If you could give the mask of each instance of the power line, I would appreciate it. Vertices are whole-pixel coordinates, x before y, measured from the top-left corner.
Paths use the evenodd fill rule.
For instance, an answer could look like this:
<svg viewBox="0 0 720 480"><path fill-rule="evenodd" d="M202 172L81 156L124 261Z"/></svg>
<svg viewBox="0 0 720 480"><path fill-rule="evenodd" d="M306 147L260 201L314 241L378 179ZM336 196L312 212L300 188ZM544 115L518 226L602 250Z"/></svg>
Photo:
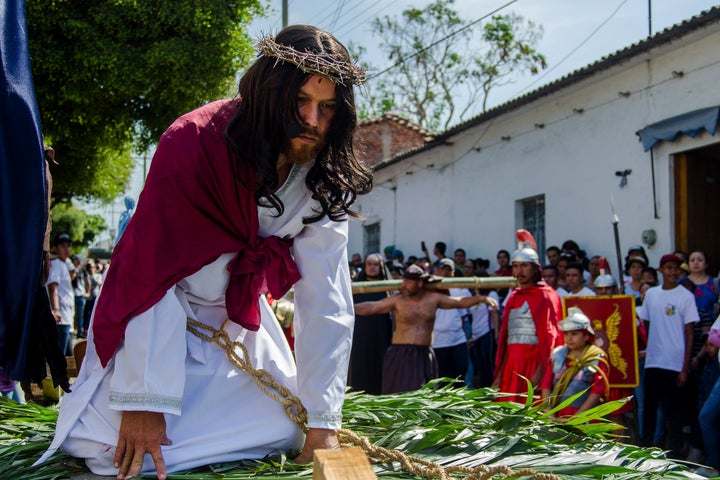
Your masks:
<svg viewBox="0 0 720 480"><path fill-rule="evenodd" d="M389 2L385 0L386 5L387 6L373 14L372 9L383 0L376 0L373 4L354 15L353 12L359 8L364 6L364 1L355 2L353 6L343 11L342 15L339 16L336 22L342 19L349 18L346 22L337 27L332 26L332 32L337 38L339 35L341 30L346 26L353 23L362 24L368 18L380 13L381 11L393 6L393 2ZM358 17L368 13L364 20L358 20Z"/></svg>
<svg viewBox="0 0 720 480"><path fill-rule="evenodd" d="M513 97L518 96L543 79L558 67L583 46L603 27L609 22L628 1L629 0L623 0L610 15L583 40L579 44L557 63L551 68L515 94Z"/></svg>
<svg viewBox="0 0 720 480"><path fill-rule="evenodd" d="M392 2L386 2L386 6L381 9L374 12L371 11L375 6L384 0L377 0L365 11L370 11L370 14L365 16L364 20L357 20L357 18L352 18L348 21L340 26L337 30L339 32L346 26L352 23L356 23L354 27L347 31L342 34L347 35L362 25L366 25L366 21L371 17L376 17L383 11L392 6L394 6Z"/></svg>
<svg viewBox="0 0 720 480"><path fill-rule="evenodd" d="M517 2L519 0L512 0L485 15L466 25L452 32L444 37L401 60L399 60L392 65L379 72L372 75L368 76L368 80L375 78L384 74L401 64L423 53L433 47L484 20L498 12Z"/></svg>
<svg viewBox="0 0 720 480"><path fill-rule="evenodd" d="M310 20L310 24L315 25L319 27L327 20L332 18L337 10L337 7L336 10L331 10L326 13L323 16L322 13L319 15Z"/></svg>
<svg viewBox="0 0 720 480"><path fill-rule="evenodd" d="M346 0L340 0L337 5L333 19L328 29L328 30L332 30L339 19L341 15L342 10L346 2Z"/></svg>

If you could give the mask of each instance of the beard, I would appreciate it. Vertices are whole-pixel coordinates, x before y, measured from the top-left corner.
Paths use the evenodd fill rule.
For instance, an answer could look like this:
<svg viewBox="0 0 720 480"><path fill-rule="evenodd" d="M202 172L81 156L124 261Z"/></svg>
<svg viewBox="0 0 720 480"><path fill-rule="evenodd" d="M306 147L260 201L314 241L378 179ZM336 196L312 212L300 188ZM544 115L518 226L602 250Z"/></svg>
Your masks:
<svg viewBox="0 0 720 480"><path fill-rule="evenodd" d="M307 163L316 157L319 150L315 145L302 145L296 147L291 145L287 148L283 152L290 163L302 165Z"/></svg>
<svg viewBox="0 0 720 480"><path fill-rule="evenodd" d="M303 143L295 138L284 137L280 150L285 156L290 163L302 165L307 163L314 159L323 148L325 144L324 140L316 129L310 129L306 128L297 136L307 136L318 140L311 144Z"/></svg>

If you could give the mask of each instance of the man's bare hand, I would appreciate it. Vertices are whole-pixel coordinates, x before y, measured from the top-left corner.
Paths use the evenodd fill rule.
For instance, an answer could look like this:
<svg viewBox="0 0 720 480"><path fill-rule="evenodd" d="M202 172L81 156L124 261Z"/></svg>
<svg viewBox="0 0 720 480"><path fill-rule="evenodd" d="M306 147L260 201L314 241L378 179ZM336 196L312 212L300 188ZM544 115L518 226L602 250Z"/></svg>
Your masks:
<svg viewBox="0 0 720 480"><path fill-rule="evenodd" d="M498 303L494 298L487 296L486 295L483 301L489 308L493 309L497 309L499 304Z"/></svg>
<svg viewBox="0 0 720 480"><path fill-rule="evenodd" d="M313 461L313 454L315 449L337 449L341 447L335 430L328 429L310 428L308 431L306 438L305 443L301 452L293 461L297 463L307 463Z"/></svg>
<svg viewBox="0 0 720 480"><path fill-rule="evenodd" d="M171 445L166 435L166 426L164 414L155 412L139 411L123 411L116 451L114 458L114 467L119 468L117 480L125 480L139 475L142 468L144 458L146 453L150 454L153 460L157 474L159 480L165 480L167 472L160 445Z"/></svg>

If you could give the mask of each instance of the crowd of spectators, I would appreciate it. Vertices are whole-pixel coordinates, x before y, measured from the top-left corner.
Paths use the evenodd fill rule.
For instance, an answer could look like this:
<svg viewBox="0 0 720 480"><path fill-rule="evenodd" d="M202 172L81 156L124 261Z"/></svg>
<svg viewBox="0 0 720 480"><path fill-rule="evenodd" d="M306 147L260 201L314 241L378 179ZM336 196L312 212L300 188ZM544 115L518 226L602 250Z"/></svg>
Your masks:
<svg viewBox="0 0 720 480"><path fill-rule="evenodd" d="M718 317L718 279L709 273L710 264L704 251L695 250L688 253L677 251L664 255L657 267L651 264L642 245L633 245L627 251L621 275L612 277L606 261L599 256L589 255L574 241L568 240L561 245L547 248L543 259L536 260L540 286L549 286L560 297L604 295L626 294L634 297L637 319L640 383L635 389L620 389L608 398L631 395L628 435L638 444L667 448L671 457L709 464L698 472L706 476L720 475L720 388L717 349L708 339L714 319ZM500 307L494 309L483 303L458 311L457 322L467 341L465 375L460 375L468 387L486 387L493 384L493 377L501 376L498 338L508 319L502 314L513 288L481 292L496 297ZM498 250L495 262L482 258L468 258L465 248L454 248L452 258L447 256L447 245L441 241L435 244L431 256L423 241L420 255L406 255L399 249L391 245L367 258L376 263L384 259L384 275L400 280L410 266L414 265L431 275L464 277L513 276L514 256L507 250ZM366 270L367 262L357 253L352 255L351 268L354 280L369 280ZM562 345L569 333L558 328L555 345ZM595 284L599 278L612 278L612 286ZM349 383L353 389L365 390L364 385L351 379ZM381 378L382 370L377 360L373 375ZM392 316L384 315L384 324L392 328ZM363 349L356 337L352 351ZM437 310L436 318L448 316L448 312ZM357 316L356 327L363 324L362 316ZM401 293L374 294L376 298ZM435 333L443 339L448 332ZM382 355L382 351L375 348L375 355ZM446 321L441 321L442 328L447 329Z"/></svg>

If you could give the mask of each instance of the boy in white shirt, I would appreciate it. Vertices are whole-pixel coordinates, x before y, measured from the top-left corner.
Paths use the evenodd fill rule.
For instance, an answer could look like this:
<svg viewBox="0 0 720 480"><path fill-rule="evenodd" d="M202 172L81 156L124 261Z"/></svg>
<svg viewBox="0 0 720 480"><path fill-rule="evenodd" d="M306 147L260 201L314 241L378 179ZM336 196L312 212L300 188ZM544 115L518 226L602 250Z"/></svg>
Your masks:
<svg viewBox="0 0 720 480"><path fill-rule="evenodd" d="M653 438L656 427L657 413L658 407L662 404L667 428L666 440L670 458L679 458L682 447L682 388L686 384L693 338L693 325L699 318L693 295L676 282L682 273L680 267L682 260L673 253L662 256L660 263L660 271L664 277L662 285L648 290L644 302L640 308L639 315L649 329L644 379L645 390L642 446L653 446Z"/></svg>

